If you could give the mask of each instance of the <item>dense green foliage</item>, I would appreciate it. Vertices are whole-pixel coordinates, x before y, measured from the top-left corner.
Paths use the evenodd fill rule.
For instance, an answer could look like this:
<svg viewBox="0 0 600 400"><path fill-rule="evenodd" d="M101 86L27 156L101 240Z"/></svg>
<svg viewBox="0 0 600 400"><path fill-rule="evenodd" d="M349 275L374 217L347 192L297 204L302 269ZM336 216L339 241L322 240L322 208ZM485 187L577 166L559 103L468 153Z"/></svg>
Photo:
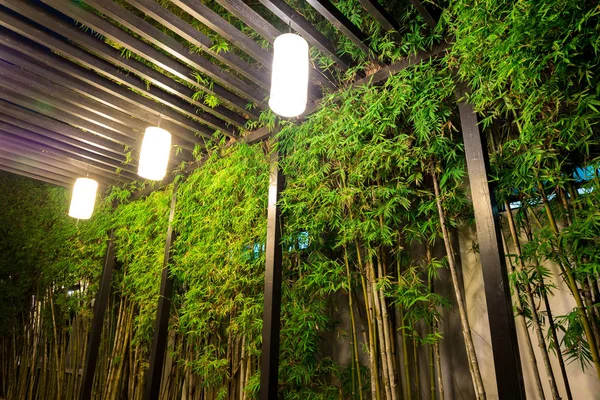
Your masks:
<svg viewBox="0 0 600 400"><path fill-rule="evenodd" d="M473 222L454 90L459 79L473 88L468 98L479 113L491 156L493 181L501 208L518 202L518 210L503 214L503 233L507 246L516 313L537 337L526 333L527 342L538 342L543 361L533 374L536 380L560 374L549 366L550 356L600 372L600 315L599 188L600 10L594 2L542 1L451 1L434 33L425 29L412 8L393 10L407 20L403 43L392 44L354 0L336 2L346 15L372 36L370 44L386 62L429 46L441 37L455 38L448 55L405 69L379 86L365 86L325 96L318 110L301 124L281 120L281 131L272 143L250 146L240 144L207 150L202 168L141 200L128 202L129 191L111 188L90 221L72 221L66 215L68 192L4 174L0 175L0 250L0 337L2 341L2 392L16 398L68 398L77 391L77 379L65 370L82 366L65 355L84 349L93 297L99 280L106 239L114 237L119 266L114 279L94 391L99 398L140 398L147 365L162 267L170 201L176 194L175 231L170 270L176 284L169 343L169 378L162 387L163 398L174 398L183 392L205 398L255 399L258 393L269 152L276 147L288 182L280 203L285 219L280 395L287 399L437 398L442 391L439 348L440 322L447 305L459 309L466 352L476 398L485 398L456 272L452 228L460 229ZM361 62L342 79L351 82L358 70L370 71L374 65L303 2L291 2L345 52ZM573 298L573 312L553 316L548 303L560 280ZM435 281L445 267L451 271L456 300L451 302L435 293ZM56 367L53 374L34 375L39 362ZM428 376L420 376L419 354L428 358ZM247 33L250 29L223 11L223 15ZM323 67L331 62L316 52L312 58ZM264 112L261 122L275 124L274 115ZM228 52L230 46L215 36L215 45ZM19 376L12 366L18 355L22 360ZM522 357L529 363L541 356L530 353ZM350 354L345 360L335 352Z"/></svg>

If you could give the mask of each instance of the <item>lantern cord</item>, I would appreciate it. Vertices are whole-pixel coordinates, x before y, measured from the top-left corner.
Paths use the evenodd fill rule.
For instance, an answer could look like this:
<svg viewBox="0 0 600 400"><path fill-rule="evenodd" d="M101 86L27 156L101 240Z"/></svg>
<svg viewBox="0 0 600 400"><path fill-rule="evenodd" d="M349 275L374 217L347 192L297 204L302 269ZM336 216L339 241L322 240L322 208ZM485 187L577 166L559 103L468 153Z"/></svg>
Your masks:
<svg viewBox="0 0 600 400"><path fill-rule="evenodd" d="M292 33L292 20L290 17L288 26L289 30L288 33Z"/></svg>
<svg viewBox="0 0 600 400"><path fill-rule="evenodd" d="M160 127L162 118L162 114L159 114L158 127L159 129Z"/></svg>
<svg viewBox="0 0 600 400"><path fill-rule="evenodd" d="M86 178L89 178L89 162L87 165L86 174Z"/></svg>

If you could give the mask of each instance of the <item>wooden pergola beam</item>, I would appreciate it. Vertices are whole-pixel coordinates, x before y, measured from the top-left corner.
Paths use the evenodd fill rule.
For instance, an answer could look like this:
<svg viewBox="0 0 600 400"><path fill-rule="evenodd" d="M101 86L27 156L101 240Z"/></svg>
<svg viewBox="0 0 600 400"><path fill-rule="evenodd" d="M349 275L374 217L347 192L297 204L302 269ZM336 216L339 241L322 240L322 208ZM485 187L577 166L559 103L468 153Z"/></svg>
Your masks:
<svg viewBox="0 0 600 400"><path fill-rule="evenodd" d="M212 123L221 124L219 119L237 121L243 125L246 121L242 116L222 106L213 108L193 99L195 91L135 59L122 57L119 51L92 36L48 13L42 9L18 0L0 0L1 4L20 14L28 17L38 24L69 39L86 50L71 45L11 15L0 10L0 24L17 33L89 68L168 106L188 117L165 110L164 114L174 121L211 138L213 131L207 127ZM137 75L140 79L121 72L120 67ZM157 88L147 86L147 81ZM192 106L199 107L202 111L197 110ZM93 52L98 58L88 53ZM247 114L251 113L242 109Z"/></svg>
<svg viewBox="0 0 600 400"><path fill-rule="evenodd" d="M97 169L97 174L117 179L128 180L132 181L138 179L137 175L131 172L124 170L117 174L116 169L101 163L95 159L80 153L76 154L70 153L58 148L50 147L31 140L18 137L0 129L0 141L5 148L15 149L14 151L34 154L36 156L43 157L56 160L63 163L78 166L86 169L88 165Z"/></svg>
<svg viewBox="0 0 600 400"><path fill-rule="evenodd" d="M213 50L214 43L210 38L153 0L125 0L132 6L136 8L192 44L240 74L244 75L250 80L262 87L268 90L270 87L270 81L268 75L232 52L218 51Z"/></svg>
<svg viewBox="0 0 600 400"><path fill-rule="evenodd" d="M497 203L495 197L495 192L490 174L489 155L485 138L479 128L478 117L472 105L467 102L465 97L469 90L466 84L459 83L456 90L469 184L471 192L484 285L496 379L499 400L517 400L526 399L513 307L511 297L510 281L508 275L502 241Z"/></svg>
<svg viewBox="0 0 600 400"><path fill-rule="evenodd" d="M282 33L272 25L258 13L241 0L216 0L219 4L232 14L254 30L271 43ZM315 68L311 67L309 76L312 82L318 83L333 90L336 86L330 81L331 77L326 77L323 72ZM309 87L309 95L312 99L316 99L320 97L321 93L318 87L311 85Z"/></svg>
<svg viewBox="0 0 600 400"><path fill-rule="evenodd" d="M29 87L65 102L84 109L89 112L93 113L132 129L135 133L136 138L148 125L134 116L120 111L82 95L49 80L41 79L38 75L23 68L19 64L6 62L4 60L1 45L0 47L0 75L11 77L16 80ZM18 63L17 58L8 56Z"/></svg>
<svg viewBox="0 0 600 400"><path fill-rule="evenodd" d="M260 47L259 44L244 34L215 12L199 1L191 0L171 0L171 2L195 18L204 25L232 43L235 46L249 55L262 64L265 69L270 70L272 63L272 55L267 51Z"/></svg>
<svg viewBox="0 0 600 400"><path fill-rule="evenodd" d="M378 0L359 0L364 9L377 20L386 31L391 31L394 39L398 40L402 39L398 32L399 32L400 28L396 21L394 19L384 8L379 2Z"/></svg>
<svg viewBox="0 0 600 400"><path fill-rule="evenodd" d="M320 14L326 19L344 35L356 46L371 59L373 58L370 50L367 44L368 37L364 32L347 18L335 5L328 0L307 0L308 3Z"/></svg>
<svg viewBox="0 0 600 400"><path fill-rule="evenodd" d="M143 400L157 400L159 399L166 349L168 341L168 330L173 292L173 278L169 269L172 257L172 244L176 236L173 224L176 205L178 184L175 183L172 191L169 216L164 250L163 265L161 276L160 294L158 299L156 319L151 348L150 360L145 382L143 396Z"/></svg>
<svg viewBox="0 0 600 400"><path fill-rule="evenodd" d="M21 170L4 165L0 163L0 170L32 179L54 185L59 187L68 188L72 187L72 182L66 182L62 180L56 178L55 176L41 172L41 175L29 173Z"/></svg>
<svg viewBox="0 0 600 400"><path fill-rule="evenodd" d="M410 2L415 8L419 14L425 21L431 29L436 27L438 21L438 17L432 14L426 6L419 0L409 0Z"/></svg>
<svg viewBox="0 0 600 400"><path fill-rule="evenodd" d="M147 41L168 53L174 58L188 65L205 74L216 82L211 88L202 86L206 91L215 95L223 101L237 101L235 97L226 98L231 95L230 90L247 99L259 104L263 103L266 93L224 70L199 54L190 52L189 48L182 43L171 37L141 18L110 0L87 0L87 3L112 19L139 35ZM120 29L111 27L111 36L119 34L119 38L123 36ZM127 33L124 37L130 37Z"/></svg>
<svg viewBox="0 0 600 400"><path fill-rule="evenodd" d="M116 169L122 169L125 171L135 172L134 168L136 164L124 164L125 157L121 160L117 160L100 155L81 147L76 147L61 140L63 137L57 134L43 135L36 132L13 125L13 120L10 124L0 120L0 130L13 136L31 141L40 145L48 146L49 149L56 149L74 155L79 155L87 157L90 160L109 168ZM1 120L8 119L3 116L6 114L0 114Z"/></svg>
<svg viewBox="0 0 600 400"><path fill-rule="evenodd" d="M92 12L85 9L70 1L58 0L42 0L42 2L74 19L122 46L130 50L186 83L198 89L216 96L223 102L244 113L247 101L215 83L212 88L202 84L195 78L191 69L162 53L147 43L129 34ZM81 40L71 34L67 38L76 42ZM167 79L173 81L168 76L162 75ZM86 36L79 32L80 37ZM97 39L93 38L97 42L101 43ZM262 100L253 100L258 102Z"/></svg>
<svg viewBox="0 0 600 400"><path fill-rule="evenodd" d="M147 125L126 115L119 115L121 121L115 122L117 111L79 95L60 86L47 81L42 84L38 83L38 79L24 71L0 60L0 77L4 76L11 80L0 81L0 86L13 91L19 90L22 95L27 97L33 101L41 102L49 105L54 108L93 124L93 129L104 128L104 132L109 128L110 138L116 142L136 149L140 147L144 131ZM194 145L184 141L177 137L173 137L173 145L187 150L190 154ZM84 131L93 131L86 127ZM98 113L104 111L111 114Z"/></svg>
<svg viewBox="0 0 600 400"><path fill-rule="evenodd" d="M263 321L261 357L260 400L277 400L279 363L280 327L283 253L282 234L284 221L278 204L281 193L285 186L285 180L279 162L279 155L277 151L272 151L270 162L271 166L268 192L267 229L265 248L265 272Z"/></svg>
<svg viewBox="0 0 600 400"><path fill-rule="evenodd" d="M30 95L21 94L18 87L14 83L3 81L0 85L3 89L0 93L0 98L41 114L67 123L80 129L87 131L105 139L111 140L119 144L131 147L136 146L136 140L121 134L119 134L108 129L90 122L78 116L74 115L55 107L50 104L39 101L34 94L26 90L21 91Z"/></svg>
<svg viewBox="0 0 600 400"><path fill-rule="evenodd" d="M53 119L23 108L8 102L0 100L0 121L7 123L38 134L44 136L57 139L65 143L108 158L121 162L125 160L125 149L122 145L112 142Z"/></svg>
<svg viewBox="0 0 600 400"><path fill-rule="evenodd" d="M41 157L28 153L21 152L17 153L11 152L6 149L0 149L0 158L5 164L27 172L27 169L18 167L21 165L37 170L41 170L51 174L73 180L79 177L89 176L91 178L103 183L113 185L118 184L118 180L97 174L94 169L87 170L85 169L73 168L73 166L58 162L48 158Z"/></svg>
<svg viewBox="0 0 600 400"><path fill-rule="evenodd" d="M339 68L346 70L352 64L352 60L347 56L338 54L336 49L330 41L299 13L295 11L292 7L282 0L259 0L263 5L285 23L289 25L310 43L328 57L335 61Z"/></svg>
<svg viewBox="0 0 600 400"><path fill-rule="evenodd" d="M45 114L44 105L51 106L53 113L60 112L60 119L83 129L120 144L132 147L138 146L143 132L130 128L112 120L65 101L51 93L39 88L34 89L30 86L36 82L28 82L26 78L13 72L9 72L5 69L2 61L0 61L0 76L6 79L0 79L0 87L5 89L0 95L1 97L27 108L34 109L40 113ZM30 106L25 103L25 98L38 104ZM66 114L75 119L68 120L64 119ZM7 95L12 92L14 95Z"/></svg>
<svg viewBox="0 0 600 400"><path fill-rule="evenodd" d="M83 374L79 396L79 400L87 400L92 398L92 390L103 328L104 322L104 317L110 295L112 277L114 269L118 266L115 253L115 249L113 237L113 233L111 232L107 241L107 245L102 275L98 291L95 298L92 321L87 344Z"/></svg>
<svg viewBox="0 0 600 400"><path fill-rule="evenodd" d="M203 132L207 138L211 138L212 131L207 129L201 125L195 127L191 120L168 107L171 101L180 102L177 98L151 86L147 91L145 87L138 90L141 83L137 81L135 77L123 75L117 68L78 49L74 48L72 53L61 53L67 56L76 60L96 71L101 70L108 78L86 69L33 43L29 43L27 39L18 37L14 33L5 32L3 27L0 31L0 44L7 47L4 50L0 49L4 57L13 57L7 61L18 60L14 63L36 74L85 96L126 113L133 115L151 125L156 125L160 117L163 126L176 136L191 142L197 142L198 138L194 136L196 132ZM49 47L60 53L60 49L66 49L70 47L55 39L47 36ZM0 10L0 23L1 25L3 16ZM196 128L202 128L204 131L197 131ZM147 97L140 94L135 92L145 93ZM119 84L107 78L115 79ZM59 48L51 47L58 44ZM128 87L137 91L128 90Z"/></svg>
<svg viewBox="0 0 600 400"><path fill-rule="evenodd" d="M24 163L21 159L17 160L6 157L0 151L0 165L7 167L33 175L53 177L56 181L60 181L68 185L70 182L74 182L76 178L73 174L69 174L63 171L61 173L57 173L55 170L51 170L48 166L44 166L44 168L30 166L28 163Z"/></svg>

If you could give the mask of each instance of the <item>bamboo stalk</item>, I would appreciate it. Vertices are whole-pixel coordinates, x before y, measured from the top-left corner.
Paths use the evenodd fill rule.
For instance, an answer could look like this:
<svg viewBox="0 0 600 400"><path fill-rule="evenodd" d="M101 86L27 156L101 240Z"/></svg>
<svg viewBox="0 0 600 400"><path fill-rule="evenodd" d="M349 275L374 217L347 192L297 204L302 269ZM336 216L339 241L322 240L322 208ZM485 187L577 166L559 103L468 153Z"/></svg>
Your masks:
<svg viewBox="0 0 600 400"><path fill-rule="evenodd" d="M566 282L574 297L579 315L580 315L594 364L598 378L600 380L600 355L598 351L598 347L587 312L580 294L574 274L568 262L563 263L558 263L562 271L566 276ZM544 190L541 184L538 184L538 187L550 226L556 238L558 239L559 233L557 225Z"/></svg>
<svg viewBox="0 0 600 400"><path fill-rule="evenodd" d="M467 352L472 378L474 382L474 386L476 393L477 399L482 400L486 399L486 395L476 355L463 297L459 283L450 236L447 230L445 219L445 214L443 210L441 199L439 184L435 171L431 172L433 182L434 190L440 223L441 228L447 255L448 263L451 274L453 285L458 307L463 336Z"/></svg>
<svg viewBox="0 0 600 400"><path fill-rule="evenodd" d="M560 347L560 342L559 342L550 305L548 297L545 288L544 283L542 278L540 287L545 304L548 321L552 337L556 347L556 353L561 371L562 376L566 394L568 400L572 400L572 396L569 379L566 371L566 367L564 362L562 353Z"/></svg>
<svg viewBox="0 0 600 400"><path fill-rule="evenodd" d="M421 390L420 375L418 359L417 338L418 333L416 331L415 327L413 327L412 343L413 355L414 374L415 382L415 389L416 397L421 399Z"/></svg>
<svg viewBox="0 0 600 400"><path fill-rule="evenodd" d="M51 307L51 311L53 327L55 339L54 350L55 348L55 358L57 378L56 384L57 386L57 390L56 399L62 399L62 383L60 380L60 376L58 375L60 370L60 359L58 351L59 351L57 327L55 315L55 311L54 306L52 289L51 286L48 289L49 299Z"/></svg>
<svg viewBox="0 0 600 400"><path fill-rule="evenodd" d="M436 362L436 367L438 386L439 400L445 400L445 396L443 379L442 374L441 361L439 345L439 340L434 341L434 351ZM436 333L439 331L437 319L435 319L434 324L434 330Z"/></svg>
<svg viewBox="0 0 600 400"><path fill-rule="evenodd" d="M373 399L380 400L380 391L376 358L375 336L373 320L373 307L371 299L368 293L370 290L363 273L361 276L361 281L365 303L366 310L369 341L369 357L370 361L371 389ZM360 253L360 247L356 241L356 247L358 264L361 270L364 271L362 260Z"/></svg>
<svg viewBox="0 0 600 400"><path fill-rule="evenodd" d="M344 243L344 260L346 268L348 291L349 306L351 322L351 344L353 352L353 359L351 371L352 377L352 389L354 390L354 381L355 369L357 374L359 398L363 400L362 386L362 382L360 370L360 364L358 348L358 343L355 318L354 314L352 288L351 275L348 256L347 246ZM352 398L356 397L354 392L352 394Z"/></svg>
<svg viewBox="0 0 600 400"><path fill-rule="evenodd" d="M403 328L402 332L403 359L405 374L406 388L406 392L408 400L412 400L412 380L410 370L410 365L408 351L408 346L406 332ZM400 307L400 316L401 322L404 329L404 312L402 307Z"/></svg>
<svg viewBox="0 0 600 400"><path fill-rule="evenodd" d="M381 316L383 323L384 343L381 345L385 347L385 359L381 362L387 362L391 393L392 395L392 400L396 400L398 390L395 375L394 361L392 353L392 343L390 329L389 316L383 286L379 290L381 312ZM384 278L386 275L385 258L383 254L381 254L379 259L378 268L379 277Z"/></svg>
<svg viewBox="0 0 600 400"><path fill-rule="evenodd" d="M379 300L378 291L376 287L376 283L374 267L372 261L366 261L365 264L367 271L367 278L368 282L367 289L368 294L372 300L376 324L375 328L379 342L379 346L378 346L381 357L382 374L386 399L391 399L392 397L390 382L389 377L388 365L386 361L386 350L383 330L384 330L381 314L381 306Z"/></svg>
<svg viewBox="0 0 600 400"><path fill-rule="evenodd" d="M513 285L517 296L513 296L518 310L517 318L522 328L525 338L527 352L534 378L538 398L544 398L544 393L541 379L526 319L523 314L524 307L521 301L521 294L518 285ZM545 368L550 381L550 386L554 396L555 390L552 388L556 386L553 373L549 361L548 354L540 327L539 320L531 287L528 281L526 283L526 293L532 312L532 319L535 319L534 327L544 362ZM525 268L523 262L520 246L512 214L509 203L505 200L506 213L513 244L519 261L520 268L520 272L524 272ZM515 269L511 259L509 257L508 262L509 269L511 274L515 274ZM509 254L504 237L502 237L505 248L505 254ZM540 343L540 334L542 341Z"/></svg>

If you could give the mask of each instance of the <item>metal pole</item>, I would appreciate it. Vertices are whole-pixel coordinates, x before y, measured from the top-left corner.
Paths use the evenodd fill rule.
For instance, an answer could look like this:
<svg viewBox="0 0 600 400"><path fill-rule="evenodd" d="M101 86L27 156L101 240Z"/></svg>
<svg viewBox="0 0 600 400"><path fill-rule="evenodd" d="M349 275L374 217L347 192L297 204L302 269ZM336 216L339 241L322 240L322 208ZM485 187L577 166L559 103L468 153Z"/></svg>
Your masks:
<svg viewBox="0 0 600 400"><path fill-rule="evenodd" d="M86 351L86 355L81 389L79 395L79 400L86 400L91 398L92 390L100 343L104 322L104 317L110 293L112 275L116 265L116 260L112 233L111 232L107 245L104 267L99 289L96 295L94 306L94 313Z"/></svg>
<svg viewBox="0 0 600 400"><path fill-rule="evenodd" d="M178 184L174 183L171 201L169 220L164 255L164 259L161 280L160 294L151 349L149 368L146 377L143 400L157 400L159 397L166 349L168 338L168 328L173 290L173 280L169 273L169 266L172 256L171 245L175 237L175 233L172 225L174 217L175 211L177 190Z"/></svg>
<svg viewBox="0 0 600 400"><path fill-rule="evenodd" d="M278 165L278 153L274 150L271 154L271 167L268 202L265 280L261 367L260 400L277 400L279 356L281 298L282 270L282 251L281 234L283 227L283 220L277 202L284 187L284 177Z"/></svg>
<svg viewBox="0 0 600 400"><path fill-rule="evenodd" d="M504 253L501 240L497 206L493 188L490 188L488 176L489 166L489 156L484 138L480 133L477 116L472 106L463 99L469 88L464 84L458 84L457 91L458 103L469 179L475 216L488 313L499 400L511 400L526 399L512 304Z"/></svg>

